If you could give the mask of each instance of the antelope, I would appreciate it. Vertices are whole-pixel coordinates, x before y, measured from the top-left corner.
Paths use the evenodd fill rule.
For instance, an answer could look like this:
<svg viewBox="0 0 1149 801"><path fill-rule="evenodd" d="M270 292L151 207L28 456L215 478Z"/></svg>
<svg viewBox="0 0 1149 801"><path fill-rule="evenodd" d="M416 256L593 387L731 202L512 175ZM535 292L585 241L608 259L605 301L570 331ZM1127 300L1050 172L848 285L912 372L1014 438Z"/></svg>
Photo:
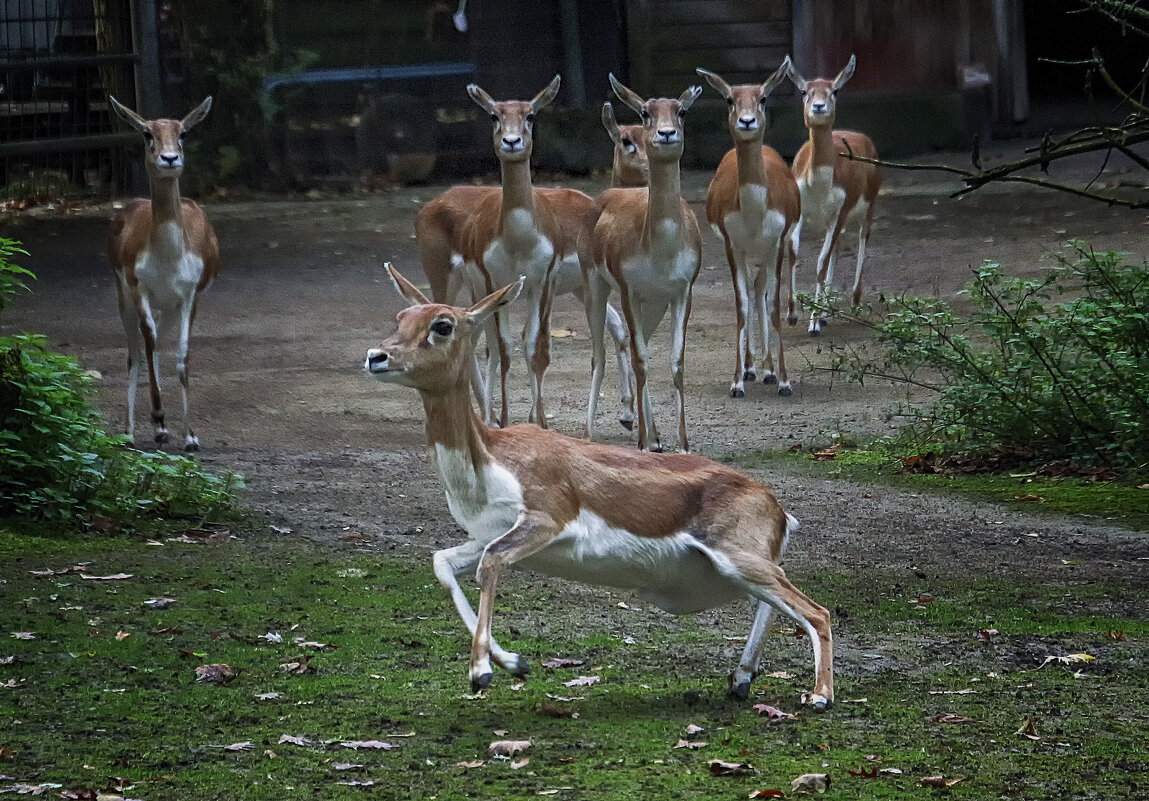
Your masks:
<svg viewBox="0 0 1149 801"><path fill-rule="evenodd" d="M611 183L611 187L639 187L648 185L649 167L641 125L633 125L620 126L615 119L611 103L605 102L602 109L601 120L604 127L614 144Z"/></svg>
<svg viewBox="0 0 1149 801"><path fill-rule="evenodd" d="M424 271L430 286L432 299L449 304L456 302L462 290L469 289L472 301L483 293L476 293L462 256L464 248L464 231L471 213L487 196L501 193L500 187L459 185L451 187L422 206L415 218L416 241ZM647 167L645 149L635 135L641 126L617 126L607 103L603 111L603 123L614 142L611 186L645 186ZM619 423L629 430L633 428L634 413L628 336L622 318L614 307L608 304L606 308L606 323L616 346L620 392ZM573 294L586 304L580 267L569 264L570 259L565 259L560 265L561 274L556 281L555 295ZM487 408L485 381L480 379L476 366L472 386L480 404ZM588 230L577 233L588 238L594 221L564 217L564 223L585 226Z"/></svg>
<svg viewBox="0 0 1149 801"><path fill-rule="evenodd" d="M605 189L596 202L600 212L592 236L593 267L586 277L595 320L590 325L593 343L592 382L588 406L587 432L591 436L604 360L604 343L598 307L605 304L612 290L617 290L630 338L638 417L638 448L659 451L661 446L646 386L646 368L649 340L669 308L672 317L671 374L676 393L680 451L689 452L685 417L684 360L686 327L690 312L691 292L701 266L701 239L697 219L681 195L680 162L684 147L684 115L701 93L701 87L689 87L678 99L656 98L644 100L610 74L610 81L616 96L639 114L649 166L649 187Z"/></svg>
<svg viewBox="0 0 1149 801"><path fill-rule="evenodd" d="M761 343L763 384L778 384L778 395L791 396L780 329L782 272L790 232L798 223L801 213L801 199L798 187L786 163L775 150L763 144L766 121L766 102L771 90L783 80L789 67L788 59L764 83L732 86L715 73L702 69L695 70L727 101L728 121L735 147L725 154L708 189L706 212L708 221L723 240L735 290L737 329L737 360L730 390L731 398L745 397L744 381L755 381L755 340ZM777 374L770 346L771 328L777 339Z"/></svg>
<svg viewBox="0 0 1149 801"><path fill-rule="evenodd" d="M113 218L108 241L108 256L116 276L117 300L128 343L128 388L125 433L131 441L134 435L135 396L142 359L147 363L155 442L166 443L169 437L160 390L157 342L173 325L178 329L177 368L181 388L186 452L198 451L201 445L191 427L188 403L188 345L199 297L220 271L220 253L216 235L202 208L190 199L179 197L178 181L184 166L183 135L207 116L213 100L210 96L181 120L164 119L146 120L109 96L112 107L119 117L144 135L145 166L150 186L150 199L136 199L124 205Z"/></svg>
<svg viewBox="0 0 1149 801"><path fill-rule="evenodd" d="M482 196L463 227L462 244L464 261L475 266L486 293L520 275L525 275L524 294L529 316L522 333L524 354L531 376L532 405L529 419L546 428L542 397L543 376L549 363L549 319L554 294L570 293L584 298L583 260L588 258L589 224L593 220L594 202L587 194L567 188L532 188L529 161L533 145L533 124L536 112L553 101L559 89L560 77L556 75L550 84L530 101L495 101L475 83L467 86L468 95L492 117L493 143L501 170L501 191ZM509 320L502 309L490 319L486 331L489 352L484 408L487 422L494 420L492 396L496 368L499 372L502 405L498 420L502 426L507 422L506 376L508 371L506 332ZM626 363L622 324L618 321L611 327L619 348L621 410L620 423L629 428L634 415L629 407L630 378L623 374Z"/></svg>
<svg viewBox="0 0 1149 801"><path fill-rule="evenodd" d="M863 268L881 177L877 165L844 158L847 153L877 160L877 151L871 139L861 132L833 129L838 91L855 74L856 58L852 54L848 63L834 79L804 79L788 60L787 75L802 94L804 120L810 136L796 154L792 167L802 197L802 218L791 234L793 249L797 252L803 227L826 232L818 260L814 299L815 307L819 304L833 280L833 274L842 232L848 227L855 226L858 234L857 257L852 294L853 305L861 302ZM809 327L809 336L818 336L828 319L828 312L812 311Z"/></svg>
<svg viewBox="0 0 1149 801"><path fill-rule="evenodd" d="M491 685L494 665L522 677L530 668L523 656L503 649L492 636L492 617L499 580L506 569L516 567L590 584L630 590L673 615L689 614L750 596L756 615L739 663L730 677L730 690L737 698L747 698L774 608L790 616L808 633L814 650L815 685L802 699L816 710L828 708L834 699L831 625L828 611L792 585L779 564L798 521L781 508L771 488L734 469L696 455L650 453L577 439L524 423L501 429L486 426L471 407L468 363L474 329L517 297L525 282L523 277L464 308L433 303L388 263L388 275L407 305L397 316L397 333L366 354L365 370L379 381L417 389L424 406L428 447L445 489L449 511L468 536L466 543L434 552L433 573L449 594L472 639L468 678L475 693ZM458 576L475 570L481 592L477 615L460 587Z"/></svg>

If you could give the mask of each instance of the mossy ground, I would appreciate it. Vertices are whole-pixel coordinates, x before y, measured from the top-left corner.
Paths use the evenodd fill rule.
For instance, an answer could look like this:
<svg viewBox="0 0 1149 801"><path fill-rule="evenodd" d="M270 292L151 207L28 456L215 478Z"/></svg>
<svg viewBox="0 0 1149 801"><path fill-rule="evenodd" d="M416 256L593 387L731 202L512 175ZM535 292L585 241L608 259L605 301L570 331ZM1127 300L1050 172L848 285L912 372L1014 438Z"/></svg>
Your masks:
<svg viewBox="0 0 1149 801"><path fill-rule="evenodd" d="M1013 583L988 579L931 581L932 602L894 577L867 571L795 576L801 587L835 612L838 703L824 715L801 709L797 697L812 681L809 643L778 619L750 702L732 702L724 691L749 620L742 606L677 620L622 596L523 575L506 581L495 622L503 643L528 657L535 671L522 687L503 673L483 698L466 693L466 634L425 559L365 545L304 543L288 537L242 536L216 543L39 537L0 530L0 608L4 609L0 673L0 774L0 790L16 783L117 791L130 798L228 799L341 798L527 798L547 794L570 799L745 798L756 789L784 790L800 773L826 772L834 782L824 798L1132 798L1149 793L1148 679L1144 587ZM196 667L225 662L239 674L224 686L196 681ZM531 740L531 748L511 759L492 759L487 745L500 739ZM711 776L711 759L752 765L750 776ZM797 715L774 724L752 709L763 702ZM922 787L921 778L938 775L962 781L944 790ZM541 662L556 657L585 659L581 666L548 670ZM280 667L307 655L314 672L290 673ZM352 750L341 742L384 741L396 748ZM1095 659L1069 664L1044 659L1085 653ZM602 677L590 687L563 686L580 675ZM1036 739L1016 733L1031 719ZM283 735L307 738L304 746L280 741ZM33 574L82 565L83 572ZM675 748L685 738L705 746ZM578 716L556 717L546 705ZM283 643L259 639L273 631ZM968 722L938 722L948 714Z"/></svg>

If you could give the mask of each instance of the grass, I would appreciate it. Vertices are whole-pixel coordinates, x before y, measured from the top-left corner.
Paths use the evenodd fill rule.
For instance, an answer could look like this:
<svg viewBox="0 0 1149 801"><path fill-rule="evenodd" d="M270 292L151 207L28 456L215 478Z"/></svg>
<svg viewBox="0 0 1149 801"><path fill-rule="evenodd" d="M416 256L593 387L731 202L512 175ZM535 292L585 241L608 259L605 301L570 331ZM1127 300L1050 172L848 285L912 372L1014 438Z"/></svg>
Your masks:
<svg viewBox="0 0 1149 801"><path fill-rule="evenodd" d="M1097 584L1019 586L1006 580L931 580L932 603L890 576L864 571L794 577L804 589L836 612L838 704L821 716L799 708L797 697L812 682L809 643L784 620L767 645L764 671L748 704L730 701L724 689L749 621L742 606L677 620L621 596L522 575L506 582L495 621L503 642L530 658L535 674L521 687L503 673L483 698L466 693L466 635L424 556L410 560L363 545L318 545L260 535L213 543L41 537L0 529L0 608L4 608L0 672L0 774L0 793L8 786L57 784L70 793L99 790L134 798L244 799L341 798L533 798L545 793L568 799L745 798L755 790L790 790L790 781L804 772L828 772L833 784L823 798L1118 798L1149 791L1145 696L1149 696L1143 588ZM238 675L223 685L197 681L197 666L227 663ZM487 745L501 739L532 741L529 749L509 759L491 758ZM712 776L711 759L753 766L749 776ZM774 724L754 711L756 702L773 705L798 716ZM541 661L555 657L584 658L582 666L547 670ZM962 781L943 790L922 787L921 778L938 775ZM1079 653L1096 658L1072 665L1042 659ZM563 686L582 674L602 677L592 687ZM348 748L342 742L388 742L392 749ZM280 665L308 659L308 672L286 672ZM1037 740L1015 733L1032 719ZM963 723L937 722L947 714L971 719ZM704 746L675 748L684 739ZM148 600L175 598L167 607Z"/></svg>
<svg viewBox="0 0 1149 801"><path fill-rule="evenodd" d="M1142 482L1096 481L1078 477L1040 477L1028 471L959 475L936 473L902 473L902 460L890 450L874 447L846 447L837 449L831 461L816 461L812 453L764 451L742 455L732 461L745 468L764 469L772 467L821 478L851 480L859 483L883 485L929 492L959 493L1025 508L1027 512L1042 511L1099 520L1140 531L1149 531L1149 487Z"/></svg>

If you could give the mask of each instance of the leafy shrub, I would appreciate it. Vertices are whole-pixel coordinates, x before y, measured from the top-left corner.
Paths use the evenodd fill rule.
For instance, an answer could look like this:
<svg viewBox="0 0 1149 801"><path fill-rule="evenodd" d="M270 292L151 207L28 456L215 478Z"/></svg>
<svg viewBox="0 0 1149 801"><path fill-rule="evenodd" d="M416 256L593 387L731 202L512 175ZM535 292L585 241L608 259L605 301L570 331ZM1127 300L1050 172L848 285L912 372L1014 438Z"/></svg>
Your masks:
<svg viewBox="0 0 1149 801"><path fill-rule="evenodd" d="M891 302L884 320L873 325L887 351L883 365L855 357L850 364L854 379L874 375L898 378L937 390L939 396L927 410L916 410L916 421L936 440L959 440L962 450L1011 449L1041 460L1064 460L1139 474L1149 468L1149 265L1131 263L1128 253L1096 252L1076 241L1037 280L1006 276L998 263L982 265L967 293L973 311L965 316L937 299L903 298ZM1068 299L1053 303L1054 295Z"/></svg>
<svg viewBox="0 0 1149 801"><path fill-rule="evenodd" d="M88 401L94 390L92 379L70 358L49 351L42 336L0 336L0 515L64 521L105 517L131 527L156 517L211 518L231 511L239 478L232 473L221 477L203 471L193 459L161 453L145 453L126 447L124 438L107 434L104 420ZM0 309L31 273L10 263L7 257L22 252L12 240L0 238Z"/></svg>

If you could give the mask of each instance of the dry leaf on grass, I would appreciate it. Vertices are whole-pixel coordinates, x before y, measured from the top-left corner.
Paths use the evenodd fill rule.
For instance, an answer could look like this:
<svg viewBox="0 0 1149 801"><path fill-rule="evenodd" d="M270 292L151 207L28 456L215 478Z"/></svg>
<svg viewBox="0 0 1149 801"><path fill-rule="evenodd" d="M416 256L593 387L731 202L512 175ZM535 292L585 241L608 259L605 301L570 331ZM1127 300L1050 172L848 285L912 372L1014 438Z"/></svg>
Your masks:
<svg viewBox="0 0 1149 801"><path fill-rule="evenodd" d="M109 581L110 580L122 580L132 578L132 574L120 573L110 575L102 576L93 575L81 573L81 578L87 580Z"/></svg>
<svg viewBox="0 0 1149 801"><path fill-rule="evenodd" d="M487 763L483 760L471 760L469 761L463 761L455 763L457 767L470 768L477 768L484 767Z"/></svg>
<svg viewBox="0 0 1149 801"><path fill-rule="evenodd" d="M566 658L553 658L543 661L542 665L549 669L553 669L582 666L586 661L582 659Z"/></svg>
<svg viewBox="0 0 1149 801"><path fill-rule="evenodd" d="M785 794L781 791L776 789L762 789L754 791L749 794L748 798L752 799L767 798L785 798Z"/></svg>
<svg viewBox="0 0 1149 801"><path fill-rule="evenodd" d="M731 762L715 759L708 761L709 771L712 776L741 776L754 774L755 769L748 763Z"/></svg>
<svg viewBox="0 0 1149 801"><path fill-rule="evenodd" d="M489 743L488 750L496 756L513 757L516 753L531 748L531 741L527 740L500 740Z"/></svg>
<svg viewBox="0 0 1149 801"><path fill-rule="evenodd" d="M947 714L934 718L934 721L938 723L953 724L964 724L974 722L973 718L952 714Z"/></svg>
<svg viewBox="0 0 1149 801"><path fill-rule="evenodd" d="M203 682L215 684L226 684L235 679L238 674L235 669L228 665L223 663L215 663L198 666L195 670L197 682Z"/></svg>
<svg viewBox="0 0 1149 801"><path fill-rule="evenodd" d="M830 775L823 773L808 773L800 776L793 780L791 784L793 791L803 793L820 793L824 792L830 788L831 782Z"/></svg>
<svg viewBox="0 0 1149 801"><path fill-rule="evenodd" d="M249 741L244 741L230 744L223 747L224 750L231 751L243 751L252 750L254 747L253 743Z"/></svg>
<svg viewBox="0 0 1149 801"><path fill-rule="evenodd" d="M963 781L966 777L960 777L952 779L948 779L943 776L931 776L920 779L922 787L939 788L946 788L951 787Z"/></svg>
<svg viewBox="0 0 1149 801"><path fill-rule="evenodd" d="M363 749L390 750L400 748L402 745L376 740L366 740L364 741L354 741L342 742L339 744L343 747L356 750Z"/></svg>
<svg viewBox="0 0 1149 801"><path fill-rule="evenodd" d="M602 680L600 676L581 676L563 683L565 687L589 686L597 683Z"/></svg>
<svg viewBox="0 0 1149 801"><path fill-rule="evenodd" d="M792 719L796 717L795 715L766 704L756 704L751 708L761 716L766 717L772 722L781 721L787 719Z"/></svg>
<svg viewBox="0 0 1149 801"><path fill-rule="evenodd" d="M697 741L681 739L672 747L675 749L685 748L686 749L699 749L709 744L704 741Z"/></svg>
<svg viewBox="0 0 1149 801"><path fill-rule="evenodd" d="M306 746L311 744L311 741L304 737L286 734L282 734L278 741L279 744L287 743L299 746Z"/></svg>

